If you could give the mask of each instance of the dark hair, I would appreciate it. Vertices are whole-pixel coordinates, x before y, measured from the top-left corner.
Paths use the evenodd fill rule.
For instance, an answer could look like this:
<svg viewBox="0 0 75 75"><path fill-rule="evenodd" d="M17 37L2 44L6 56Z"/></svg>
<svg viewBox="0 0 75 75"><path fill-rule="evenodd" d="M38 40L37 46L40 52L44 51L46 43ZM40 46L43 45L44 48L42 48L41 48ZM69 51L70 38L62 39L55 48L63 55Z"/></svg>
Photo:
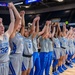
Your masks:
<svg viewBox="0 0 75 75"><path fill-rule="evenodd" d="M66 25L66 28L69 30L71 26L70 25Z"/></svg>
<svg viewBox="0 0 75 75"><path fill-rule="evenodd" d="M24 28L28 30L28 27L27 26Z"/></svg>

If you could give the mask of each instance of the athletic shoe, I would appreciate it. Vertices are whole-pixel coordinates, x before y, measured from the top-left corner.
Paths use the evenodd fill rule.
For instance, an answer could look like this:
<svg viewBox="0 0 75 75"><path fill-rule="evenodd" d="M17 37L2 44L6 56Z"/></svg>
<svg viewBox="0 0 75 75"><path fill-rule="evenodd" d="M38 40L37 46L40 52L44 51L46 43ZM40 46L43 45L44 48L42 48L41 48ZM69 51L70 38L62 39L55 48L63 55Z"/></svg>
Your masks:
<svg viewBox="0 0 75 75"><path fill-rule="evenodd" d="M57 70L61 73L64 72L64 71L60 65Z"/></svg>

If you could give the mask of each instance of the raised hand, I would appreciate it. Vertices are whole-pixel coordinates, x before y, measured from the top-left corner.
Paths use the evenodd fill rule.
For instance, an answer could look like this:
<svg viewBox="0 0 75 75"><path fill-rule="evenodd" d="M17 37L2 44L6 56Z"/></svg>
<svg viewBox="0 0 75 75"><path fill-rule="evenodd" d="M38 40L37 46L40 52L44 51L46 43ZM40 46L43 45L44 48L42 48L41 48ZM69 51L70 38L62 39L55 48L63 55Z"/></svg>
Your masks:
<svg viewBox="0 0 75 75"><path fill-rule="evenodd" d="M51 23L51 21L46 21L46 25L50 25Z"/></svg>
<svg viewBox="0 0 75 75"><path fill-rule="evenodd" d="M24 11L20 11L20 16L21 16L25 15L25 11L23 10Z"/></svg>
<svg viewBox="0 0 75 75"><path fill-rule="evenodd" d="M39 21L40 19L40 17L38 16L34 18L34 21Z"/></svg>
<svg viewBox="0 0 75 75"><path fill-rule="evenodd" d="M0 18L0 24L2 22L2 18Z"/></svg>
<svg viewBox="0 0 75 75"><path fill-rule="evenodd" d="M36 20L40 20L40 17L39 16L35 17L38 19Z"/></svg>
<svg viewBox="0 0 75 75"><path fill-rule="evenodd" d="M8 7L11 8L15 5L11 2L9 4L8 2Z"/></svg>
<svg viewBox="0 0 75 75"><path fill-rule="evenodd" d="M64 22L63 27L66 27L66 24Z"/></svg>

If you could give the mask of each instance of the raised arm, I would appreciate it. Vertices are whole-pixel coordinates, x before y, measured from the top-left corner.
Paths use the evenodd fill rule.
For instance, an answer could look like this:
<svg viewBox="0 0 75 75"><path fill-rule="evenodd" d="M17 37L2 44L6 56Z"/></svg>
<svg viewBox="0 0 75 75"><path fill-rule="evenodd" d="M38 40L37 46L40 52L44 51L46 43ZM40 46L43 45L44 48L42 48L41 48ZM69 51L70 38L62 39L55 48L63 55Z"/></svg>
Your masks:
<svg viewBox="0 0 75 75"><path fill-rule="evenodd" d="M40 17L38 15L37 20L36 30L35 31L37 35L39 31L39 23Z"/></svg>
<svg viewBox="0 0 75 75"><path fill-rule="evenodd" d="M66 24L64 24L63 27L63 32L67 33L66 32Z"/></svg>
<svg viewBox="0 0 75 75"><path fill-rule="evenodd" d="M34 18L31 29L32 38L36 37L37 34L38 36L39 28L39 23L40 17L38 16L35 18ZM35 27L35 25L36 25L36 26Z"/></svg>
<svg viewBox="0 0 75 75"><path fill-rule="evenodd" d="M67 39L69 36L70 32L71 31L67 30L66 37Z"/></svg>
<svg viewBox="0 0 75 75"><path fill-rule="evenodd" d="M70 34L69 37L72 38L73 38L73 28L71 26L70 30Z"/></svg>
<svg viewBox="0 0 75 75"><path fill-rule="evenodd" d="M44 33L46 29L46 24L43 29L41 29L43 30L39 32L38 35L39 36L40 36Z"/></svg>
<svg viewBox="0 0 75 75"><path fill-rule="evenodd" d="M51 21L46 21L46 28L45 32L47 36L48 34L49 38L51 34L50 33L51 29L50 31L51 27Z"/></svg>
<svg viewBox="0 0 75 75"><path fill-rule="evenodd" d="M57 27L57 36L61 37L59 36L61 36L61 31L60 24L58 23L56 23Z"/></svg>
<svg viewBox="0 0 75 75"><path fill-rule="evenodd" d="M22 16L21 24L22 26L21 31L21 35L24 36L25 28L25 20L24 15L25 17L25 11L21 11L20 14L21 18Z"/></svg>
<svg viewBox="0 0 75 75"><path fill-rule="evenodd" d="M31 28L32 33L34 33L37 32L38 29L37 28L39 24L40 17L38 16L34 18L33 23L32 23L32 28ZM36 25L37 24L37 25ZM35 25L36 25L36 26Z"/></svg>
<svg viewBox="0 0 75 75"><path fill-rule="evenodd" d="M71 27L67 33L66 37L69 38L71 37L72 32Z"/></svg>
<svg viewBox="0 0 75 75"><path fill-rule="evenodd" d="M19 13L13 3L10 3L14 12L16 20L16 22L20 21L21 19L21 17Z"/></svg>
<svg viewBox="0 0 75 75"><path fill-rule="evenodd" d="M75 28L73 28L73 29L74 39L75 37Z"/></svg>
<svg viewBox="0 0 75 75"><path fill-rule="evenodd" d="M21 20L21 17L19 13L13 4L14 3L10 3L12 4L12 8L14 12L15 16L16 19L15 24L14 32L16 32L18 26Z"/></svg>
<svg viewBox="0 0 75 75"><path fill-rule="evenodd" d="M11 37L12 38L15 36L17 29L19 25L20 23L21 25L21 18L19 13L15 7L13 3L10 3L11 6L13 11L14 11L15 18L16 18L15 22L15 26L12 34Z"/></svg>
<svg viewBox="0 0 75 75"><path fill-rule="evenodd" d="M51 34L51 38L53 38L55 33L55 26L53 26L53 30Z"/></svg>
<svg viewBox="0 0 75 75"><path fill-rule="evenodd" d="M62 32L64 37L66 37L66 31L67 33L66 28L66 24L63 24L63 31Z"/></svg>
<svg viewBox="0 0 75 75"><path fill-rule="evenodd" d="M50 39L51 37L51 26L52 24L50 22L48 30L49 36Z"/></svg>
<svg viewBox="0 0 75 75"><path fill-rule="evenodd" d="M8 29L5 34L6 34L9 38L12 33L14 29L14 25L15 21L14 15L11 4L10 2L8 7L9 7L10 18L10 22L11 21Z"/></svg>

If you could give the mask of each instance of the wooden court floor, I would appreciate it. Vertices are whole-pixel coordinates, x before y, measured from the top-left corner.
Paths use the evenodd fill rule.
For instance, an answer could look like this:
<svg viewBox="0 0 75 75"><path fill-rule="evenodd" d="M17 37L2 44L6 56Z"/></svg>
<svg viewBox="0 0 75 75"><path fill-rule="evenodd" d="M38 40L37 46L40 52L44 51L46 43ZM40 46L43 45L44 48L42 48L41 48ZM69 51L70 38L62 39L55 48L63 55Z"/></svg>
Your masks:
<svg viewBox="0 0 75 75"><path fill-rule="evenodd" d="M74 63L73 68L68 68L67 70L60 74L61 75L75 75L75 65Z"/></svg>
<svg viewBox="0 0 75 75"><path fill-rule="evenodd" d="M58 75L75 75L75 64L73 64L73 68L69 68L62 73ZM52 75L52 71L50 71L50 75Z"/></svg>

